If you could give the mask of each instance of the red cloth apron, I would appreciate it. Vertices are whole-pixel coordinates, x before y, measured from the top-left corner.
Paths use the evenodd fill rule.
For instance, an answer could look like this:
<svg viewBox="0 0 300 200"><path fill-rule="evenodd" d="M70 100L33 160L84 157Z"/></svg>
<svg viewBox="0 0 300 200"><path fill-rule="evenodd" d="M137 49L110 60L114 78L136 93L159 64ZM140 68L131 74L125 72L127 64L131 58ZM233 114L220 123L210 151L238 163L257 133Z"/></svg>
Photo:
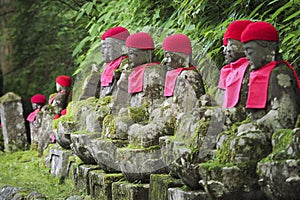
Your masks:
<svg viewBox="0 0 300 200"><path fill-rule="evenodd" d="M27 120L27 121L32 122L35 120L36 116L40 110L39 108L35 110L28 115Z"/></svg>
<svg viewBox="0 0 300 200"><path fill-rule="evenodd" d="M111 84L113 80L114 75L113 71L119 68L117 67L119 67L121 63L124 58L127 58L127 56L122 56L117 59L106 64L105 68L101 76L101 86L109 86L109 84Z"/></svg>

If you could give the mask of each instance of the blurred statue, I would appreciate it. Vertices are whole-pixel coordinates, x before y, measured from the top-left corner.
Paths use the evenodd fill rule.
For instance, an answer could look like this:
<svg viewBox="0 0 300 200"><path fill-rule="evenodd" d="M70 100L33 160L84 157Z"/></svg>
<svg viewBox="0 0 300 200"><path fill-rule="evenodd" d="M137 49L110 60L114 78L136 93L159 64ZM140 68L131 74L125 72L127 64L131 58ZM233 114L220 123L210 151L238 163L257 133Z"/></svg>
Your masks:
<svg viewBox="0 0 300 200"><path fill-rule="evenodd" d="M56 87L57 93L54 94L50 96L49 103L51 105L54 107L55 119L60 117L61 113L62 110L66 108L68 104L71 100L71 84L72 82L71 77L65 75L61 75L56 77Z"/></svg>
<svg viewBox="0 0 300 200"><path fill-rule="evenodd" d="M125 42L128 36L130 35L127 29L123 27L119 26L108 29L101 37L102 50L103 60L105 63L105 67L103 72L101 76L101 81L100 98L106 96L111 95L120 76L122 69L128 62L128 57L124 54L126 54Z"/></svg>
<svg viewBox="0 0 300 200"><path fill-rule="evenodd" d="M237 20L229 24L224 34L223 42L224 46L224 52L226 65L222 67L220 75L218 87L219 89L218 103L222 105L223 108L229 108L237 106L238 102L242 102L240 103L244 108L246 95L241 92L246 91L247 93L247 86L248 80L247 78L249 74L248 65L249 65L248 61L245 56L242 42L240 40L241 35L243 31L248 25L252 23L250 20Z"/></svg>
<svg viewBox="0 0 300 200"><path fill-rule="evenodd" d="M29 114L26 120L30 122L30 128L31 144L32 148L36 148L38 143L39 136L39 132L42 122L42 117L43 115L41 111L42 107L44 106L46 102L46 98L44 95L40 94L35 94L35 95L31 97L31 101L32 107L34 111Z"/></svg>

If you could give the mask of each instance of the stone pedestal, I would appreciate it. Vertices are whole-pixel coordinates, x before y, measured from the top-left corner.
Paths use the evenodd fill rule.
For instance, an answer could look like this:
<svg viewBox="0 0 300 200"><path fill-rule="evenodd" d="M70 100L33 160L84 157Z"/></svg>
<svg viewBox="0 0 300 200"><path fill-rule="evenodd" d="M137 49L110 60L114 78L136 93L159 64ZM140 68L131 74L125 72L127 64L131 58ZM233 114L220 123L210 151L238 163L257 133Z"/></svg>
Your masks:
<svg viewBox="0 0 300 200"><path fill-rule="evenodd" d="M146 183L150 181L150 174L168 173L167 164L162 160L160 150L159 148L152 147L145 149L135 148L137 149L131 148L119 148L117 151L118 159L121 170L127 180L131 182L142 181L140 182Z"/></svg>
<svg viewBox="0 0 300 200"><path fill-rule="evenodd" d="M101 168L97 165L86 165L82 164L84 165L80 165L76 168L75 177L74 175L75 183L75 190L81 190L85 192L85 193L89 195L91 194L89 184L89 175L91 171L95 170L99 170Z"/></svg>
<svg viewBox="0 0 300 200"><path fill-rule="evenodd" d="M126 182L116 182L112 184L112 200L148 200L149 186L149 184L134 184Z"/></svg>
<svg viewBox="0 0 300 200"><path fill-rule="evenodd" d="M9 92L0 98L0 108L1 118L2 130L4 142L4 146L5 150L9 151L26 150L29 146L26 133L25 122L23 114L23 109L21 99L21 97L11 92Z"/></svg>
<svg viewBox="0 0 300 200"><path fill-rule="evenodd" d="M168 190L169 188L180 187L184 185L180 179L176 179L171 177L170 175L164 174L151 174L150 179L150 185L149 196L149 200L165 200L169 197L167 196Z"/></svg>
<svg viewBox="0 0 300 200"><path fill-rule="evenodd" d="M112 183L115 182L116 182L123 178L123 175L121 174L111 174L105 173L101 170L94 170L96 171L91 171L89 174L89 182L90 192L91 196L95 199L108 200L112 200Z"/></svg>
<svg viewBox="0 0 300 200"><path fill-rule="evenodd" d="M71 165L70 158L73 154L72 151L63 149L55 148L51 148L49 154L50 161L51 167L51 174L58 176L61 182L63 182L65 178L69 176L69 173Z"/></svg>
<svg viewBox="0 0 300 200"><path fill-rule="evenodd" d="M127 145L127 141L120 140L116 140L102 139L99 138L97 139L90 140L90 144L88 147L88 149L97 163L104 171L113 173L116 172L121 172L120 166L119 163L117 156L117 149L121 147L123 147Z"/></svg>
<svg viewBox="0 0 300 200"><path fill-rule="evenodd" d="M209 196L207 195L205 191L186 191L180 188L169 188L168 191L168 196L167 200L210 200Z"/></svg>
<svg viewBox="0 0 300 200"><path fill-rule="evenodd" d="M96 138L100 137L101 134L99 133L83 133L81 134L71 134L71 142L72 142L70 146L74 153L75 154L86 164L96 164L96 162L91 153L88 149L89 149L88 147L90 144L90 140L96 139Z"/></svg>

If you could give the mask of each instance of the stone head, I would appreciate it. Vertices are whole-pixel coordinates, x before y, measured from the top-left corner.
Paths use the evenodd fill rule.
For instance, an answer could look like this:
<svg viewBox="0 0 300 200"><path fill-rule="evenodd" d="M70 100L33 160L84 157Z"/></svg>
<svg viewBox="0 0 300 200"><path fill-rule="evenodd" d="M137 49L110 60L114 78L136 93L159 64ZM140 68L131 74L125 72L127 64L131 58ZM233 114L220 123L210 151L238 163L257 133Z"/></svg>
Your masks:
<svg viewBox="0 0 300 200"><path fill-rule="evenodd" d="M244 48L247 59L249 60L251 69L258 69L262 67L268 63L276 60L276 55L277 57L279 46L278 48L279 37L278 33L274 26L266 22L255 22L247 27L242 34L241 39L244 45Z"/></svg>
<svg viewBox="0 0 300 200"><path fill-rule="evenodd" d="M56 88L57 92L64 91L69 91L70 89L71 84L72 82L71 77L63 75L59 75L61 76L57 76L56 81Z"/></svg>
<svg viewBox="0 0 300 200"><path fill-rule="evenodd" d="M126 46L128 49L128 54L130 66L133 68L148 63L152 62L152 58L154 47L154 43L152 37L147 33L143 32L139 32L129 36L126 41Z"/></svg>
<svg viewBox="0 0 300 200"><path fill-rule="evenodd" d="M46 102L46 97L44 95L40 94L35 94L35 95L31 97L31 101L32 107L34 110L38 108L41 108Z"/></svg>
<svg viewBox="0 0 300 200"><path fill-rule="evenodd" d="M130 35L127 29L123 27L119 26L108 29L101 37L101 45L102 47L101 52L105 63L108 63L120 57L120 56L125 54L125 42L128 36Z"/></svg>
<svg viewBox="0 0 300 200"><path fill-rule="evenodd" d="M252 23L250 20L236 20L229 24L224 34L223 40L223 44L224 48L223 53L225 58L225 62L228 64L237 60L242 57L245 57L242 41L241 43L241 35L243 31L248 25Z"/></svg>
<svg viewBox="0 0 300 200"><path fill-rule="evenodd" d="M173 34L175 35L168 36L163 42L162 47L164 51L164 61L167 67L167 70L171 70L183 67L189 67L190 59L191 59L192 49L190 40L186 35L182 34Z"/></svg>

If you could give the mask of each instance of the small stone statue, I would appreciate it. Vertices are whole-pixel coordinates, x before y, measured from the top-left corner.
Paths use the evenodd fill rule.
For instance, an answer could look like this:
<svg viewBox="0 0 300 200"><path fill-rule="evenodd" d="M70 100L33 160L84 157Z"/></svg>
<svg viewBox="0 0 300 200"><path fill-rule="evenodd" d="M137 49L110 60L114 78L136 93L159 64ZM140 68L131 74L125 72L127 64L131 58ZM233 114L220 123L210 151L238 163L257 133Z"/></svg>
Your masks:
<svg viewBox="0 0 300 200"><path fill-rule="evenodd" d="M130 34L126 28L119 26L108 29L102 36L101 39L103 60L105 63L105 67L103 72L101 76L101 80L100 98L105 96L112 95L115 86L120 76L122 69L128 62L128 60L125 51L126 50L125 46L125 42L127 38Z"/></svg>
<svg viewBox="0 0 300 200"><path fill-rule="evenodd" d="M248 68L249 64L245 56L242 42L240 40L241 35L243 31L248 25L252 23L250 20L237 20L229 24L224 35L223 39L225 60L226 64L221 70L218 87L219 89L218 103L222 105L223 108L229 108L237 106L240 101L244 108L245 95L241 94L241 91L247 91L247 89L240 89L246 87L247 87L247 78L243 78L248 76L249 72Z"/></svg>
<svg viewBox="0 0 300 200"><path fill-rule="evenodd" d="M131 95L130 102L130 106L135 107L142 106L142 104L149 104L154 105L162 102L163 97L162 90L164 82L165 71L159 62L153 62L153 57L154 43L152 37L148 33L142 32L141 32L130 35L126 41L126 45L128 49L128 53L130 65L133 69L132 73L129 75L128 82L128 91Z"/></svg>
<svg viewBox="0 0 300 200"><path fill-rule="evenodd" d="M50 96L49 103L51 105L54 107L54 111L56 115L55 118L57 118L59 117L62 110L66 108L68 103L69 103L71 96L70 90L71 88L71 81L72 83L71 77L63 75L59 75L61 76L57 76L56 81L56 87L57 93Z"/></svg>
<svg viewBox="0 0 300 200"><path fill-rule="evenodd" d="M257 121L255 122L258 126L262 126L271 132L281 128L293 128L300 112L300 87L298 77L293 67L286 61L281 59L278 46L279 36L277 30L270 24L266 22L255 22L247 27L242 34L241 40L244 44L245 53L250 63L251 71L249 79L249 86L246 107L252 119Z"/></svg>
<svg viewBox="0 0 300 200"><path fill-rule="evenodd" d="M197 72L196 67L191 64L192 58L191 56L192 52L191 42L187 36L183 34L175 34L167 37L163 42L162 47L164 51L165 55L165 61L168 71L166 75L166 79L164 89L164 96L173 98L169 98L174 103L178 104L182 111L185 112L192 110L194 108L199 106L197 100L205 93L204 86L201 75ZM190 88L185 88L188 86Z"/></svg>
<svg viewBox="0 0 300 200"><path fill-rule="evenodd" d="M34 111L29 114L26 120L30 122L31 143L31 147L34 148L36 148L38 143L39 136L39 132L42 122L42 117L43 115L41 111L42 107L44 106L46 102L46 98L44 95L40 94L35 94L35 95L31 97L31 99L32 107Z"/></svg>

